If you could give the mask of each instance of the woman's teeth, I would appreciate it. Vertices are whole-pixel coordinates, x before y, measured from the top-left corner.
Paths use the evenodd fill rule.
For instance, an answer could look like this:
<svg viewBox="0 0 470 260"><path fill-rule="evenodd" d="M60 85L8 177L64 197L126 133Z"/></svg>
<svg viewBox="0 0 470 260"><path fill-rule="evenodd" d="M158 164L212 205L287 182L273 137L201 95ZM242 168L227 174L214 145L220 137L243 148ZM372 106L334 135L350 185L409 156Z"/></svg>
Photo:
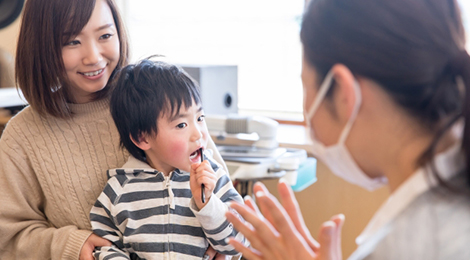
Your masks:
<svg viewBox="0 0 470 260"><path fill-rule="evenodd" d="M99 74L104 70L102 69L99 70L94 72L87 72L83 73L84 75L90 77L95 76Z"/></svg>

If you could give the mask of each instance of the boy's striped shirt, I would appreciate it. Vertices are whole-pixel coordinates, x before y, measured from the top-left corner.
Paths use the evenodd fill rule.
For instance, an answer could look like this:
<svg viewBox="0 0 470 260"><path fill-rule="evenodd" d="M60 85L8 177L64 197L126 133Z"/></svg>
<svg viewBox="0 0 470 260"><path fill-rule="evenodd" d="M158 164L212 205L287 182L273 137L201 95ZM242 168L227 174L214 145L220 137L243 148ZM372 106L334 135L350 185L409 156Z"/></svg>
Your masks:
<svg viewBox="0 0 470 260"><path fill-rule="evenodd" d="M213 161L209 159L218 179L213 195L203 209L199 211L196 206L189 187L189 173L183 171L175 170L167 177L145 163L131 157L122 169L108 170L109 180L90 213L91 222L94 233L109 240L114 244L112 248L102 248L95 253L96 259L132 259L136 256L147 259L201 259L210 243L215 250L223 254L232 255L238 254L232 247L226 243L225 239L232 236L246 243L245 239L232 226L225 218L225 213L228 209L227 203L231 201L242 203L242 199L238 193L233 187L230 178L223 169Z"/></svg>

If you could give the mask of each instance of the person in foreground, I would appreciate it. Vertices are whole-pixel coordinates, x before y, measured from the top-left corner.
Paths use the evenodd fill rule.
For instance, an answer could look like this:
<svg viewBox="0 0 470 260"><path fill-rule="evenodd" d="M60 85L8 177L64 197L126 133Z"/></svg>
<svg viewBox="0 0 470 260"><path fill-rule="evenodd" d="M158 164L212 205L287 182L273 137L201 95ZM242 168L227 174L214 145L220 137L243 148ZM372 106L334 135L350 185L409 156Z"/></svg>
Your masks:
<svg viewBox="0 0 470 260"><path fill-rule="evenodd" d="M112 245L109 241L92 234L89 216L90 210L107 181L106 170L124 165L129 153L119 147L119 136L109 110L109 95L112 91L109 83L113 80L115 72L128 63L128 47L126 34L114 0L28 0L25 4L17 46L15 65L16 80L29 105L8 122L0 140L0 259L5 260L13 259L92 260L95 246ZM214 159L226 168L220 156L214 149ZM207 147L216 147L210 139Z"/></svg>
<svg viewBox="0 0 470 260"><path fill-rule="evenodd" d="M304 93L304 113L313 143L312 150L315 156L322 161L336 174L370 191L387 184L392 194L376 213L357 240L358 248L348 259L470 259L470 119L470 58L465 48L465 37L458 4L455 0L311 0L303 19L301 33L303 48L303 62L302 77ZM309 234L292 191L284 182L279 183L281 204L260 184L255 184L254 191L260 209L248 198L245 205L235 203L231 205L247 222L242 222L228 211L227 217L250 242L252 247L247 247L232 239L228 241L248 259L342 259L341 246L341 229L344 222L344 215L335 216L321 226L317 242Z"/></svg>
<svg viewBox="0 0 470 260"><path fill-rule="evenodd" d="M215 250L222 254L237 255L237 251L224 240L228 237L233 236L244 245L245 239L228 222L225 216L228 202L243 202L242 198L234 188L226 171L211 158L212 151L205 148L210 137L206 125L199 90L196 83L179 67L162 62L145 59L135 65L128 65L121 71L110 104L111 112L120 135L121 144L132 154L123 168L108 170L109 180L90 213L91 224L94 233L113 242L113 247L103 247L95 252L95 259L130 259L136 256L142 259L201 259L210 243Z"/></svg>

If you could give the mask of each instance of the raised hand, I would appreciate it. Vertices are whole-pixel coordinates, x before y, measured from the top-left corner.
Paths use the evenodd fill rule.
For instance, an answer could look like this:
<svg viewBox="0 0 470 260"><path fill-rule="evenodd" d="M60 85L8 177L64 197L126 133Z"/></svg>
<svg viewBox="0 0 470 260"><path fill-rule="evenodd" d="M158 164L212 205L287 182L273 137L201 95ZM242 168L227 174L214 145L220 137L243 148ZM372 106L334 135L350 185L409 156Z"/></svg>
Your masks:
<svg viewBox="0 0 470 260"><path fill-rule="evenodd" d="M250 198L245 200L246 205L236 204L232 204L232 208L236 210L248 223L242 223L233 213L229 212L226 214L229 221L233 223L234 227L242 233L251 243L251 248L246 247L233 239L229 239L229 243L237 250L242 253L244 257L251 260L272 259L278 260L283 259L314 259L325 260L323 259L335 260L342 259L341 250L341 229L344 222L344 215L338 215L333 217L322 225L319 236L319 243L312 238L306 226L292 191L288 185L282 182L278 186L281 197L282 205L267 190L262 184L257 183L254 188L256 197L260 206L259 210Z"/></svg>

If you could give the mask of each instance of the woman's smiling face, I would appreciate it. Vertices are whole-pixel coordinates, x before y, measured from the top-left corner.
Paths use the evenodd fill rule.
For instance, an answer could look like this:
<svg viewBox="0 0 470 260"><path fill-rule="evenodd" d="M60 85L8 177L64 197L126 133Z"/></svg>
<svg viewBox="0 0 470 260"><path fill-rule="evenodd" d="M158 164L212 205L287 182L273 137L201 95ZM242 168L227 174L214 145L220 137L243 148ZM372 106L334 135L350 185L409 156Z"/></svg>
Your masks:
<svg viewBox="0 0 470 260"><path fill-rule="evenodd" d="M73 101L77 103L86 103L92 100L92 94L103 89L106 85L120 58L120 45L116 27L112 13L105 0L98 0L89 21L78 35L68 41L62 48L62 56L66 73L70 83L70 91L73 96Z"/></svg>

